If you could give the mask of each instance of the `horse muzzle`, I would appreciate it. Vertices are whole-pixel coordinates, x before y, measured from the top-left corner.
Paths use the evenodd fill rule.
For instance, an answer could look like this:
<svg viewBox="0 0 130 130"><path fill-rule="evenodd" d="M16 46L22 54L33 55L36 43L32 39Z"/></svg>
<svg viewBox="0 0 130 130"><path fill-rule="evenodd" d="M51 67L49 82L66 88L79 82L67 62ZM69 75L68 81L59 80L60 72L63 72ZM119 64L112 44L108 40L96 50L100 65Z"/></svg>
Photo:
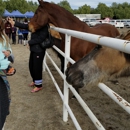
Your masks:
<svg viewBox="0 0 130 130"><path fill-rule="evenodd" d="M36 31L33 25L29 23L29 25L28 23L29 29L32 33Z"/></svg>
<svg viewBox="0 0 130 130"><path fill-rule="evenodd" d="M84 86L83 79L84 81L84 77L83 74L84 76L83 72L82 72L79 70L73 71L69 68L68 68L65 73L66 75L66 81L75 88L81 88Z"/></svg>

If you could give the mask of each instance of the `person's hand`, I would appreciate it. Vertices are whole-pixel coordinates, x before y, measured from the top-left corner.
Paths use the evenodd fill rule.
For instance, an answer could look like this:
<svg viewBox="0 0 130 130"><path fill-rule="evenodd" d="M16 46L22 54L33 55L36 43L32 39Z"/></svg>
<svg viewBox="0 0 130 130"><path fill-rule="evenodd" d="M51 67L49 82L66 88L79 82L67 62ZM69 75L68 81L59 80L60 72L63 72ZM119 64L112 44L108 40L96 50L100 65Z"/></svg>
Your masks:
<svg viewBox="0 0 130 130"><path fill-rule="evenodd" d="M6 51L2 51L6 57L9 57L11 52L8 50L4 50Z"/></svg>
<svg viewBox="0 0 130 130"><path fill-rule="evenodd" d="M12 18L8 17L8 22L11 23L12 26L14 26L15 22Z"/></svg>

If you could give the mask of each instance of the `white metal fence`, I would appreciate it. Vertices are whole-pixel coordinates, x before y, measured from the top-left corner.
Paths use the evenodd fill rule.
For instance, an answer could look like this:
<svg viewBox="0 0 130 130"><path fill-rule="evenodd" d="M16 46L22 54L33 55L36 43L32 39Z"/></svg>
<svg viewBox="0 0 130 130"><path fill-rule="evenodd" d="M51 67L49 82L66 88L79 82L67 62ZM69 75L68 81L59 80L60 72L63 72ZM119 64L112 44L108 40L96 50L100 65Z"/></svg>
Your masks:
<svg viewBox="0 0 130 130"><path fill-rule="evenodd" d="M68 61L69 62L74 63L76 62L74 60L70 58L70 46L71 36L76 37L80 39L82 39L98 44L110 47L127 53L130 53L130 43L129 41L112 38L87 33L79 32L71 30L61 28L51 27L51 29L65 34L65 53L64 53L61 51L55 46L53 46L53 48L58 51L61 55L65 57L65 69L66 71ZM67 83L65 79L66 78L64 74L62 73L53 60L48 54L46 51L46 55L50 60L56 69L63 79L64 81L64 92L62 93L55 79L46 63L46 56L44 62L45 67L49 73L56 88L63 102L63 121L65 121L65 123L68 119L68 114L69 114L77 130L81 130L81 128L71 109L69 105L69 91L70 89L75 96L79 103L82 107L98 130L105 130L105 129L84 101L72 86ZM130 104L125 100L121 97L115 92L109 88L104 84L102 83L97 84L97 86L111 98L124 109L124 110L130 114Z"/></svg>

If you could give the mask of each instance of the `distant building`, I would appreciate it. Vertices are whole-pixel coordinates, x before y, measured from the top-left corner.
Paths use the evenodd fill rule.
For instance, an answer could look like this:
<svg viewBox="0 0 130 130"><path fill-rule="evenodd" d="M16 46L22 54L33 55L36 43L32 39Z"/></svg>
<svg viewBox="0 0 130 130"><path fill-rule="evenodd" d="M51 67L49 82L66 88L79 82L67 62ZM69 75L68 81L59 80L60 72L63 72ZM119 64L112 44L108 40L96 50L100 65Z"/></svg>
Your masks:
<svg viewBox="0 0 130 130"><path fill-rule="evenodd" d="M101 14L75 14L73 15L77 17L82 21L84 20L82 19L101 19Z"/></svg>

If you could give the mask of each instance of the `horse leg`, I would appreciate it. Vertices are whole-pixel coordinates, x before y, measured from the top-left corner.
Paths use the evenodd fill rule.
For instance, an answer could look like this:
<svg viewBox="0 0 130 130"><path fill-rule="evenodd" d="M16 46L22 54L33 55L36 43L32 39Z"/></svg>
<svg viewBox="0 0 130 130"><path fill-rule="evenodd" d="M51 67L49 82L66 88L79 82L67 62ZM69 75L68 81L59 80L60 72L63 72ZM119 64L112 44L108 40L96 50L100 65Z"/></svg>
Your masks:
<svg viewBox="0 0 130 130"><path fill-rule="evenodd" d="M61 72L64 73L64 58L59 52L58 54L59 59L60 57L61 65Z"/></svg>

